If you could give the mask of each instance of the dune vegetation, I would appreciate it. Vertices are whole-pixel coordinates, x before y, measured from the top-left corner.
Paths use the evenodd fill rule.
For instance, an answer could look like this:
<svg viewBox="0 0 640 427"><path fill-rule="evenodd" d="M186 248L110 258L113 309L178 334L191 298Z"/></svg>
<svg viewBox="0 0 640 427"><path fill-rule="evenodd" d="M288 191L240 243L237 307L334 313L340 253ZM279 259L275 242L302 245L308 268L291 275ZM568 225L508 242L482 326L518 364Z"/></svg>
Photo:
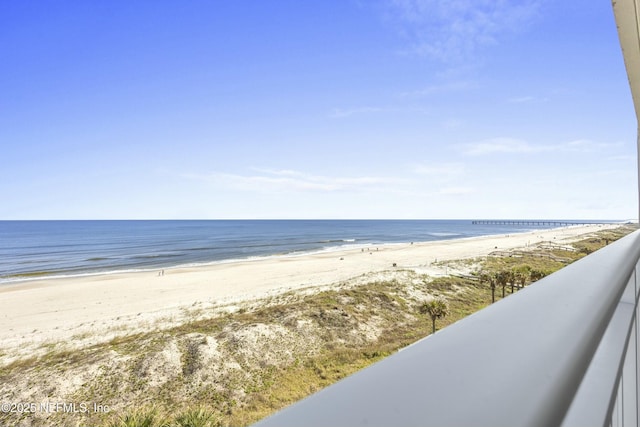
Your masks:
<svg viewBox="0 0 640 427"><path fill-rule="evenodd" d="M4 402L63 402L76 404L74 411L37 409L28 413L0 413L0 425L203 426L248 425L383 358L439 329L513 293L539 279L631 232L633 228L626 226L598 233L571 245L548 243L508 253L495 253L487 257L447 262L451 276L431 277L409 269L397 269L361 276L326 289L291 292L258 301L248 302L232 311L203 317L200 312L188 321L170 328L121 336L107 342L79 349L66 349L64 343L56 343L42 356L20 359L0 368L0 394ZM429 305L433 300L447 306L434 315Z"/></svg>

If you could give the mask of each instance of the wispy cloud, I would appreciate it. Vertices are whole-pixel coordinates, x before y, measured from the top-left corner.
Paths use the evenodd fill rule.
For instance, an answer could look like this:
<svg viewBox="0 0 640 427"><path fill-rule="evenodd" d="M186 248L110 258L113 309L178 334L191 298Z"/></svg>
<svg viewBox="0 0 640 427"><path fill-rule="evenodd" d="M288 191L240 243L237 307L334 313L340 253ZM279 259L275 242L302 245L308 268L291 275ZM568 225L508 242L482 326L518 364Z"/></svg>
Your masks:
<svg viewBox="0 0 640 427"><path fill-rule="evenodd" d="M528 153L551 152L561 152L590 153L614 148L621 145L618 143L600 143L588 140L577 140L554 144L533 144L523 140L512 138L496 138L467 144L462 144L460 147L463 154L473 156L484 155L496 153Z"/></svg>
<svg viewBox="0 0 640 427"><path fill-rule="evenodd" d="M358 115L362 115L378 113L401 113L430 114L425 108L417 107L384 107L386 108L378 107L360 107L358 108L334 108L329 117L333 119L343 119Z"/></svg>
<svg viewBox="0 0 640 427"><path fill-rule="evenodd" d="M429 96L438 94L455 92L459 92L476 88L477 84L471 81L452 81L443 83L430 85L426 87L417 90L401 92L399 95L402 97L416 98Z"/></svg>
<svg viewBox="0 0 640 427"><path fill-rule="evenodd" d="M526 141L510 138L495 138L474 143L466 144L462 145L463 153L467 155L482 155L494 153L528 153L538 151L544 151L544 148L539 146L534 146Z"/></svg>
<svg viewBox="0 0 640 427"><path fill-rule="evenodd" d="M610 161L621 162L636 162L637 160L636 156L630 155L618 155L614 156L611 156L606 159Z"/></svg>
<svg viewBox="0 0 640 427"><path fill-rule="evenodd" d="M397 24L399 30L411 41L411 51L423 55L446 62L461 61L468 57L480 47L496 43L502 35L519 31L529 25L538 13L541 0L388 0L387 13L389 19Z"/></svg>
<svg viewBox="0 0 640 427"><path fill-rule="evenodd" d="M547 102L548 98L539 97L531 96L520 96L522 97L517 97L509 98L506 102L513 104L521 104L536 103Z"/></svg>
<svg viewBox="0 0 640 427"><path fill-rule="evenodd" d="M578 152L594 152L598 151L612 149L623 145L620 143L601 143L585 139L581 139L568 142L557 146L560 150Z"/></svg>
<svg viewBox="0 0 640 427"><path fill-rule="evenodd" d="M346 109L336 108L331 112L330 117L333 118L344 118L356 115L374 113L385 111L385 108L373 107L361 107L357 108Z"/></svg>
<svg viewBox="0 0 640 427"><path fill-rule="evenodd" d="M293 170L254 169L254 173L245 175L232 173L216 172L201 175L193 174L184 175L185 177L198 180L228 190L266 192L325 192L348 191L362 191L383 190L388 187L400 184L403 181L393 178L371 176L337 177L309 174Z"/></svg>
<svg viewBox="0 0 640 427"><path fill-rule="evenodd" d="M443 180L449 180L460 176L464 174L464 165L461 163L441 163L443 164L431 165L420 164L413 167L414 173Z"/></svg>
<svg viewBox="0 0 640 427"><path fill-rule="evenodd" d="M451 187L447 188L443 188L438 191L438 194L443 195L464 195L472 193L474 191L473 188L469 187Z"/></svg>

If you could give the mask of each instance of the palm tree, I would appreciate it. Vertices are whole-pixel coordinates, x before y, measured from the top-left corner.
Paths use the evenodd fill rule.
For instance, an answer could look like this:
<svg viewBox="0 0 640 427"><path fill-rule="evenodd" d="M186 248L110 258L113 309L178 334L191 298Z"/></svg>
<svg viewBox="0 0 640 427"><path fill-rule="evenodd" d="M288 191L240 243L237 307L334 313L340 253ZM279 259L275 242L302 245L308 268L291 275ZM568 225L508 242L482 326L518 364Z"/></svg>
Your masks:
<svg viewBox="0 0 640 427"><path fill-rule="evenodd" d="M511 294L513 294L514 290L515 284L520 282L521 274L521 272L514 269L515 270L513 270L509 272L510 276L510 280Z"/></svg>
<svg viewBox="0 0 640 427"><path fill-rule="evenodd" d="M520 289L524 288L526 284L530 278L531 274L531 267L527 265L521 265L512 269L511 273L512 277L511 286L511 293L515 292L514 291L514 286L516 286Z"/></svg>
<svg viewBox="0 0 640 427"><path fill-rule="evenodd" d="M511 277L510 272L506 271L501 271L496 274L496 281L498 285L502 288L502 298L506 297L505 296L505 290L506 286L510 280Z"/></svg>
<svg viewBox="0 0 640 427"><path fill-rule="evenodd" d="M440 318L445 317L449 314L449 309L447 301L443 297L438 297L424 303L420 308L420 312L423 314L427 314L431 317L432 321L432 333L436 333L436 320Z"/></svg>
<svg viewBox="0 0 640 427"><path fill-rule="evenodd" d="M536 269L532 269L530 273L530 280L533 282L535 282L543 278L547 275L544 271Z"/></svg>
<svg viewBox="0 0 640 427"><path fill-rule="evenodd" d="M520 289L523 289L531 279L531 277L532 271L530 266L526 265L525 265L518 269L519 275L518 280Z"/></svg>
<svg viewBox="0 0 640 427"><path fill-rule="evenodd" d="M496 279L496 275L490 273L480 272L479 276L479 280L480 284L487 283L489 284L491 291L492 299L492 303L496 302L495 301Z"/></svg>

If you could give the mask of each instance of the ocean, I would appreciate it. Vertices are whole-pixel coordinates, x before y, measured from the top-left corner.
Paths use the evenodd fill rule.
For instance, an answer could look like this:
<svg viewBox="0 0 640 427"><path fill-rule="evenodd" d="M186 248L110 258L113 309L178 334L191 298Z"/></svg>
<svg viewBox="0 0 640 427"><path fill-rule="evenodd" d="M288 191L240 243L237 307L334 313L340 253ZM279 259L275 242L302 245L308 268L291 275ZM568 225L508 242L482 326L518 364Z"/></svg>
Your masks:
<svg viewBox="0 0 640 427"><path fill-rule="evenodd" d="M83 220L79 221L0 221L0 284L37 278L111 273L129 271L156 270L178 266L195 265L277 255L290 256L305 253L379 244L427 241L519 232L554 227L525 225L476 225L469 220L115 220Z"/></svg>

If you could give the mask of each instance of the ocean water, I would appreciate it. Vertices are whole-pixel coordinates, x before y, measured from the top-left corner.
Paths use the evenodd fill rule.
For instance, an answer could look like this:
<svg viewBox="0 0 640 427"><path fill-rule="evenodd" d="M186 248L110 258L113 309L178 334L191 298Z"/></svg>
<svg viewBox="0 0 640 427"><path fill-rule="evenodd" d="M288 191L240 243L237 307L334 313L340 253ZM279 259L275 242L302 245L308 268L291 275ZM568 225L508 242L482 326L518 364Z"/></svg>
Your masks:
<svg viewBox="0 0 640 427"><path fill-rule="evenodd" d="M0 283L53 276L68 276L142 270L154 270L182 265L193 265L275 255L294 255L309 252L333 250L345 247L393 243L427 241L519 232L553 226L509 225L475 225L469 220L174 220L152 221L0 221Z"/></svg>

